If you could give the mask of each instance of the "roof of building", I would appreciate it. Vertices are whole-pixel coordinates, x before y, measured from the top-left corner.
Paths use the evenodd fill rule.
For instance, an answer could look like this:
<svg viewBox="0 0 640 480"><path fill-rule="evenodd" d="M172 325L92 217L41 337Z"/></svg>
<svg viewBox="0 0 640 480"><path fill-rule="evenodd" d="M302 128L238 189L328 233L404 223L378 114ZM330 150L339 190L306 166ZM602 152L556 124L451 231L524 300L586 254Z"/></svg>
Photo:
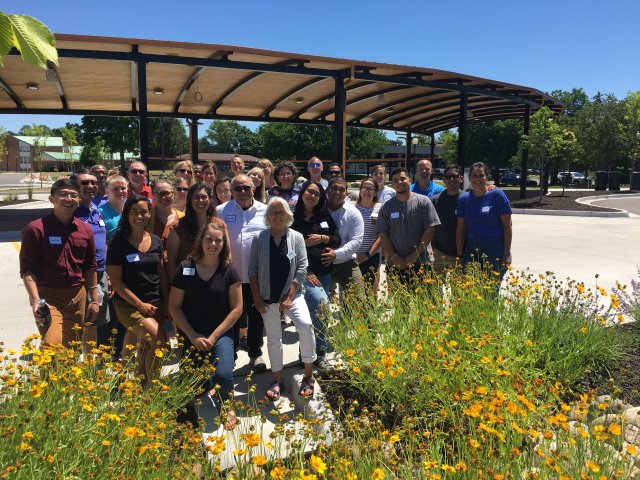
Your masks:
<svg viewBox="0 0 640 480"><path fill-rule="evenodd" d="M46 136L41 137L31 136L14 136L19 140L32 146L35 144L37 139L40 138L42 143L45 147L63 147L63 141L62 137Z"/></svg>

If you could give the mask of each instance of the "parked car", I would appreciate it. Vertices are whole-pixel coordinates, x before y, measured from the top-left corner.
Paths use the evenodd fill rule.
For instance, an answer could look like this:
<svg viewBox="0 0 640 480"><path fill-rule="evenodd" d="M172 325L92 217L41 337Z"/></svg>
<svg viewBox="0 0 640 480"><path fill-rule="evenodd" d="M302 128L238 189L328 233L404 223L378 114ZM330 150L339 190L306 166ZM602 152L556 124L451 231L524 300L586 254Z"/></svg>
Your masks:
<svg viewBox="0 0 640 480"><path fill-rule="evenodd" d="M520 186L520 175L516 173L511 172L505 174L500 177L500 184L504 186ZM538 182L534 179L527 177L527 183L526 181L527 186L538 186Z"/></svg>
<svg viewBox="0 0 640 480"><path fill-rule="evenodd" d="M557 180L559 184L564 184L562 183L573 185L587 185L588 181L584 174L577 172L559 172L557 176ZM564 179L566 175L567 180Z"/></svg>

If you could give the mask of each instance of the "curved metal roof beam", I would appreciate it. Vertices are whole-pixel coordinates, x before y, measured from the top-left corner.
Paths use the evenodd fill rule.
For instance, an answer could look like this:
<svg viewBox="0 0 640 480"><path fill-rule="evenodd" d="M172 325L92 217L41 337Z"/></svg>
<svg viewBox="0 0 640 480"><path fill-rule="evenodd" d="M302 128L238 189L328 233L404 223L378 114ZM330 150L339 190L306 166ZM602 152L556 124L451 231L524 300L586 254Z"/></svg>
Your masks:
<svg viewBox="0 0 640 480"><path fill-rule="evenodd" d="M289 119L298 119L301 115L305 113L312 108L325 102L335 97L335 92L334 92L321 98L309 104L292 115ZM365 81L352 86L346 88L346 91L349 92L368 86L374 83L369 81Z"/></svg>
<svg viewBox="0 0 640 480"><path fill-rule="evenodd" d="M209 114L216 114L218 109L222 106L225 101L227 100L243 87L250 83L255 79L267 72L253 72L236 83L214 102L209 110ZM301 60L285 60L277 63L274 65L296 65L300 64Z"/></svg>
<svg viewBox="0 0 640 480"><path fill-rule="evenodd" d="M430 130L434 127L440 124L453 124L453 128L458 125L459 112L439 116L434 119L427 119L422 122L416 123L411 127L415 129L423 129ZM502 109L497 106L490 109L486 109L486 112L473 112L483 115L473 119L474 121L478 120L481 121L487 119L486 117L498 115L511 114L518 114L505 116L507 118L514 118L523 116L524 112L520 113L513 107L502 106Z"/></svg>
<svg viewBox="0 0 640 480"><path fill-rule="evenodd" d="M4 91L11 99L15 104L16 108L23 109L25 108L25 106L21 99L0 76L0 89Z"/></svg>
<svg viewBox="0 0 640 480"><path fill-rule="evenodd" d="M54 83L63 108L63 109L67 109L68 107L64 90L62 86L61 82L54 63L47 61L47 65L46 78L47 82Z"/></svg>
<svg viewBox="0 0 640 480"><path fill-rule="evenodd" d="M352 119L351 122L358 122L363 119L374 114L392 107L415 100L423 98L446 93L451 93L446 90L439 90L432 92L424 94L424 93L401 99L389 103L383 106L380 106L375 109L370 110ZM400 111L396 111L388 116L382 118L385 119L389 116L392 116L398 113L402 113L404 110ZM457 93L455 98L458 98Z"/></svg>
<svg viewBox="0 0 640 480"><path fill-rule="evenodd" d="M316 84L331 78L323 77L325 78L315 78L308 81L299 86L292 89L287 92L279 98L266 109L264 111L260 116L263 117L268 117L272 111L276 109L280 104L289 98L299 93L309 87Z"/></svg>
<svg viewBox="0 0 640 480"><path fill-rule="evenodd" d="M196 67L183 86L174 103L173 111L177 113L188 91L201 74L205 72L207 67ZM223 59L228 58L229 53L230 54L234 52L222 51L224 52L218 52L208 57L211 59Z"/></svg>
<svg viewBox="0 0 640 480"><path fill-rule="evenodd" d="M395 86L391 87L371 93L366 94L359 97L346 102L346 109L350 106L369 99L400 90L404 90L410 88L416 88L413 86L400 85L402 86ZM335 113L335 108L331 108L317 116L315 119L321 119L326 117Z"/></svg>

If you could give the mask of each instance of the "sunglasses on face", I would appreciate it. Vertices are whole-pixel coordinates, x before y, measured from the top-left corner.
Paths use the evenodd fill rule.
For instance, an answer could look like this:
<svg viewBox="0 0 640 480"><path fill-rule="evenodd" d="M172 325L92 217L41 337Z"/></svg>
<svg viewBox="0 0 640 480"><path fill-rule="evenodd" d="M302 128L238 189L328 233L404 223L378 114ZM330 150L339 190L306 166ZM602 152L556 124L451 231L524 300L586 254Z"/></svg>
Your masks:
<svg viewBox="0 0 640 480"><path fill-rule="evenodd" d="M331 169L328 173L328 175L339 175L337 176L341 175L341 172L339 171L331 171Z"/></svg>
<svg viewBox="0 0 640 480"><path fill-rule="evenodd" d="M314 168L322 167L322 163L316 163L314 162L309 164L311 168L312 167L316 167Z"/></svg>
<svg viewBox="0 0 640 480"><path fill-rule="evenodd" d="M186 173L190 175L192 174L192 171L187 169L179 169L178 171L183 174Z"/></svg>
<svg viewBox="0 0 640 480"><path fill-rule="evenodd" d="M93 185L97 185L97 181L93 180L83 180L79 183L84 186Z"/></svg>
<svg viewBox="0 0 640 480"><path fill-rule="evenodd" d="M146 174L146 170L138 169L132 169L131 168L130 173L135 174L139 174L143 175Z"/></svg>
<svg viewBox="0 0 640 480"><path fill-rule="evenodd" d="M239 185L234 187L234 191L237 192L249 192L251 189L251 187L247 185Z"/></svg>
<svg viewBox="0 0 640 480"><path fill-rule="evenodd" d="M209 200L210 197L207 195L198 195L193 197L193 200L198 201L204 201Z"/></svg>
<svg viewBox="0 0 640 480"><path fill-rule="evenodd" d="M179 192L186 192L188 191L188 187L175 187L175 190Z"/></svg>
<svg viewBox="0 0 640 480"><path fill-rule="evenodd" d="M155 192L157 197L162 199L167 198L172 198L173 196L173 192L169 191L163 191L159 192Z"/></svg>

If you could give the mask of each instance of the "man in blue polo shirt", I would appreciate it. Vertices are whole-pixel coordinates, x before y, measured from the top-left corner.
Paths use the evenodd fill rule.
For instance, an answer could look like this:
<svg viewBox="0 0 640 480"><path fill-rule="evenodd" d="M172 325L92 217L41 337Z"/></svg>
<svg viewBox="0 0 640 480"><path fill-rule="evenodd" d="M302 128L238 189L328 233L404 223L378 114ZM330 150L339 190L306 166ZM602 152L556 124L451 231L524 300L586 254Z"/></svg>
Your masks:
<svg viewBox="0 0 640 480"><path fill-rule="evenodd" d="M417 169L417 178L415 182L411 184L410 191L419 194L424 195L430 198L439 193L445 190L445 188L435 183L431 180L433 168L430 160L426 159L422 159L418 161L416 171Z"/></svg>
<svg viewBox="0 0 640 480"><path fill-rule="evenodd" d="M97 271L97 284L93 288L97 289L98 306L99 310L95 320L91 322L85 321L83 332L83 347L87 353L92 347L88 342L98 342L98 328L109 324L108 297L108 280L105 269L106 257L106 224L99 210L92 201L98 190L97 178L88 169L84 169L70 177L78 183L80 188L79 193L80 204L74 214L75 217L89 225L93 233L96 253Z"/></svg>

